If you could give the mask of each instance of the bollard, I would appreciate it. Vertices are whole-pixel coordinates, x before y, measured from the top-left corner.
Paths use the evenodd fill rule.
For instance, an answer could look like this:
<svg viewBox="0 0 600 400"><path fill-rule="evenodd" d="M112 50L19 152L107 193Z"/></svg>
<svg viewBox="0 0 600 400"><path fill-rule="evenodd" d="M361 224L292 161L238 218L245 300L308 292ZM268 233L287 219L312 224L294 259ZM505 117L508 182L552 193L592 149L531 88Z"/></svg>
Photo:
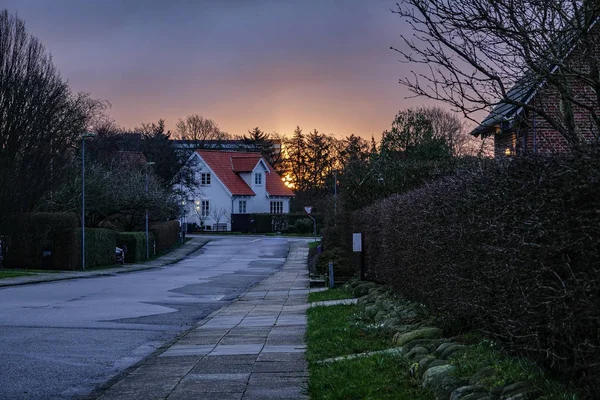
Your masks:
<svg viewBox="0 0 600 400"><path fill-rule="evenodd" d="M333 266L333 262L329 262L328 266L329 268L329 287L330 289L334 288L334 275Z"/></svg>

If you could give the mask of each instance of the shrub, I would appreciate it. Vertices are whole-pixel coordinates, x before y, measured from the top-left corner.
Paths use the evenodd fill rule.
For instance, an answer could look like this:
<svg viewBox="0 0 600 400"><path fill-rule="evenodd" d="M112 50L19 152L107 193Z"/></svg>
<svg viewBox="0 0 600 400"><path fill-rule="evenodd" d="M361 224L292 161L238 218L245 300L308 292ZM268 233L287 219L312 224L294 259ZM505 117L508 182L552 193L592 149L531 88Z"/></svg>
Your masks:
<svg viewBox="0 0 600 400"><path fill-rule="evenodd" d="M115 264L116 233L112 230L108 229L94 229L86 228L86 237L85 241L86 253L86 268L91 268L108 265ZM73 231L65 234L60 235L55 238L53 259L55 267L58 269L77 270L82 268L81 245L81 228L78 228Z"/></svg>
<svg viewBox="0 0 600 400"><path fill-rule="evenodd" d="M305 234L312 233L313 231L313 221L309 218L300 218L302 219L297 219L294 224L295 229L297 233Z"/></svg>
<svg viewBox="0 0 600 400"><path fill-rule="evenodd" d="M600 150L548 158L520 158L506 164L489 162L476 170L466 170L419 189L390 197L354 214L354 231L364 232L363 244L369 278L391 285L405 297L424 304L453 321L455 326L482 330L550 368L559 375L578 382L592 396L600 394L600 292Z"/></svg>
<svg viewBox="0 0 600 400"><path fill-rule="evenodd" d="M5 265L10 267L43 268L54 268L56 263L48 265L43 261L43 251L47 250L54 253L56 246L54 242L58 236L71 233L78 227L78 220L75 214L69 213L26 213L13 216L6 225L4 231L8 239L7 253L4 261Z"/></svg>
<svg viewBox="0 0 600 400"><path fill-rule="evenodd" d="M167 221L157 224L155 224L150 227L150 231L153 233L156 243L156 250L157 254L162 253L176 245L180 239L181 228L179 221Z"/></svg>
<svg viewBox="0 0 600 400"><path fill-rule="evenodd" d="M117 234L116 241L118 247L122 248L126 245L127 250L125 254L125 262L129 263L133 263L146 260L146 237L145 232L122 232ZM150 256L154 255L154 246L155 242L153 234L149 233L149 247Z"/></svg>

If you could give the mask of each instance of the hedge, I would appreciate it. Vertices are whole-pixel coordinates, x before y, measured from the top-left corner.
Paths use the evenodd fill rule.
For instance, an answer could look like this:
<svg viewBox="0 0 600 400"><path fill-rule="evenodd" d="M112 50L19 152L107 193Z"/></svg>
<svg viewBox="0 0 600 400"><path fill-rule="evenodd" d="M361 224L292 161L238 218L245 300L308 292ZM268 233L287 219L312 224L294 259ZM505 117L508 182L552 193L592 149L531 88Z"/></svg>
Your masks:
<svg viewBox="0 0 600 400"><path fill-rule="evenodd" d="M312 219L305 214L281 214L259 213L250 214L250 219L255 221L252 228L254 233L271 233L275 232L292 233L301 233L312 234L314 229ZM323 222L323 216L319 214L314 214L313 216L317 222L317 233L319 233L322 228ZM306 231L306 227L310 221L310 226L309 231Z"/></svg>
<svg viewBox="0 0 600 400"><path fill-rule="evenodd" d="M46 250L52 251L54 246L53 243L56 237L70 233L78 226L78 220L74 213L44 213L25 213L12 216L7 223L3 232L8 238L7 252L4 261L4 266L12 268L30 268L41 269L46 267L51 268L57 268L56 261L51 265L45 265L43 258L43 252Z"/></svg>
<svg viewBox="0 0 600 400"><path fill-rule="evenodd" d="M130 263L140 262L146 260L146 237L145 232L121 232L117 234L116 239L117 247L124 248L125 246L127 250L125 254L125 262ZM150 256L154 255L154 247L155 241L153 233L149 232L149 250Z"/></svg>
<svg viewBox="0 0 600 400"><path fill-rule="evenodd" d="M179 221L168 221L152 225L149 230L153 233L156 243L156 250L157 254L162 253L176 245L180 239L180 235L181 229Z"/></svg>
<svg viewBox="0 0 600 400"><path fill-rule="evenodd" d="M86 228L86 236L85 240L86 254L86 268L91 268L108 265L115 264L116 233L112 230L108 229L96 229ZM56 237L54 241L53 262L55 269L78 270L82 268L81 245L81 228L77 228L71 232Z"/></svg>
<svg viewBox="0 0 600 400"><path fill-rule="evenodd" d="M476 170L464 171L408 193L392 196L354 214L352 230L365 233L364 246L368 278L389 284L405 297L424 304L447 318L449 330L474 328L491 335L522 355L526 355L545 365L558 375L578 383L588 397L600 396L600 192L600 151L595 149L587 152L547 158L520 158L506 164L491 163Z"/></svg>

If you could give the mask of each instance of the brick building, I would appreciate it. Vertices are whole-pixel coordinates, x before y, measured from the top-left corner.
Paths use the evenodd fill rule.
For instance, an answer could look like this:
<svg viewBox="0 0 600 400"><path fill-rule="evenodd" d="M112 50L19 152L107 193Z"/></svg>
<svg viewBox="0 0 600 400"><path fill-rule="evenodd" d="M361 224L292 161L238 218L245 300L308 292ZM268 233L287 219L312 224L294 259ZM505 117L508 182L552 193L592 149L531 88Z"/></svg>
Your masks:
<svg viewBox="0 0 600 400"><path fill-rule="evenodd" d="M549 64L547 77L527 72L507 94L508 101L503 101L496 105L491 112L471 134L484 137L494 136L494 154L495 158L516 156L527 153L550 154L568 151L571 147L570 141L587 142L598 140L598 127L600 123L600 92L596 92L600 86L600 71L598 67L600 63L600 18L596 17L591 23L583 41L580 36L575 39L564 39L564 56L561 62L563 69L556 63Z"/></svg>

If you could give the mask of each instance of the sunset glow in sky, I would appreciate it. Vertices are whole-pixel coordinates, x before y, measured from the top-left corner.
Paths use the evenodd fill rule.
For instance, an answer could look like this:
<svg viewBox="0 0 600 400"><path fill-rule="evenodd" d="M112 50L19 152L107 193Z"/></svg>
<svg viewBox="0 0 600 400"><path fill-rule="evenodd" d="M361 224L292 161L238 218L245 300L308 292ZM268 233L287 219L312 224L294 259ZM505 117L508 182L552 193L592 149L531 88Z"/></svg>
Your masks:
<svg viewBox="0 0 600 400"><path fill-rule="evenodd" d="M397 110L410 106L431 103L425 99L404 100L410 93L397 82L400 77L410 72L411 67L398 62L399 58L389 47L402 45L400 34L405 27L397 16L389 12L396 2L379 0L118 0L5 0L0 5L25 20L28 31L39 38L51 52L61 73L76 91L85 91L112 104L111 114L119 125L129 128L163 118L172 130L177 119L195 113L215 120L223 130L233 134L243 134L256 125L265 131L290 135L298 124L306 132L314 129L339 136L355 133L367 138L374 134L378 140L382 131L389 128Z"/></svg>

